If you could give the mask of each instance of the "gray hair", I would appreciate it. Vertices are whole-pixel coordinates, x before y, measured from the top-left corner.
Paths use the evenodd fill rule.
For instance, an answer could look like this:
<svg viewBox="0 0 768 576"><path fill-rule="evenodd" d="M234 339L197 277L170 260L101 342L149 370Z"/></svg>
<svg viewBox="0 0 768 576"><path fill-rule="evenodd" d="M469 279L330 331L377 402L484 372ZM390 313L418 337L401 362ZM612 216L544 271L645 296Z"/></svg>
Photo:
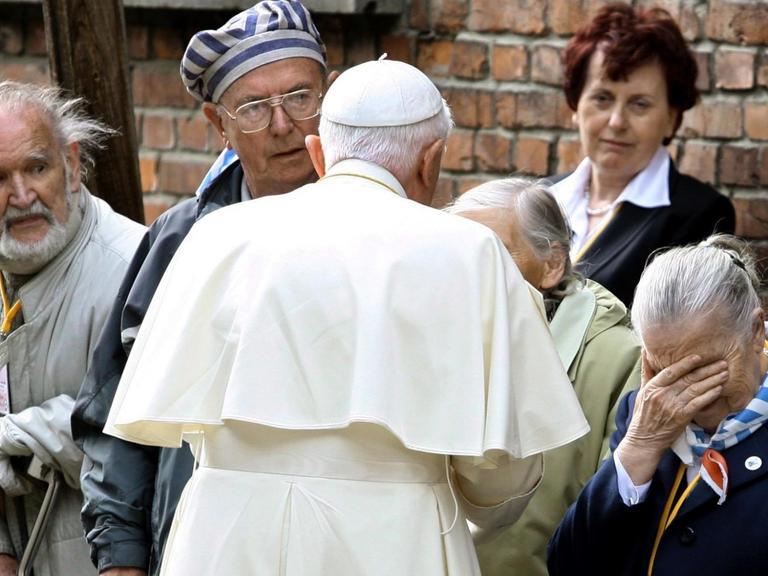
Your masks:
<svg viewBox="0 0 768 576"><path fill-rule="evenodd" d="M570 255L571 230L563 210L544 182L521 177L514 177L487 182L464 193L450 206L445 210L457 214L473 210L492 209L508 210L515 214L525 240L540 261L548 261L554 254L564 259L564 274L559 283L551 289L543 293L545 300L555 300L555 306L566 296L575 292L583 283L583 277L574 270Z"/></svg>
<svg viewBox="0 0 768 576"><path fill-rule="evenodd" d="M85 179L88 172L94 165L93 154L96 150L103 148L105 140L117 132L102 123L89 117L85 110L86 101L82 98L68 98L60 88L48 87L3 80L0 84L0 108L19 113L31 107L36 108L48 122L63 151L72 143L78 143L80 152L80 165L81 179Z"/></svg>
<svg viewBox="0 0 768 576"><path fill-rule="evenodd" d="M731 323L732 332L747 339L752 333L752 313L762 305L758 293L760 285L754 258L744 242L732 236L719 234L711 236L697 245L673 248L657 256L645 269L637 286L632 307L632 323L642 341L642 334L646 327L683 323L692 319L705 318L719 312L718 321Z"/></svg>
<svg viewBox="0 0 768 576"><path fill-rule="evenodd" d="M453 126L453 122L450 109L443 99L443 110L434 116L417 123L404 126L370 127L353 127L332 122L321 117L319 128L319 133L323 146L326 171L341 160L356 159L368 161L383 167L399 178L410 173L415 167L422 149L426 146L440 139L445 139Z"/></svg>

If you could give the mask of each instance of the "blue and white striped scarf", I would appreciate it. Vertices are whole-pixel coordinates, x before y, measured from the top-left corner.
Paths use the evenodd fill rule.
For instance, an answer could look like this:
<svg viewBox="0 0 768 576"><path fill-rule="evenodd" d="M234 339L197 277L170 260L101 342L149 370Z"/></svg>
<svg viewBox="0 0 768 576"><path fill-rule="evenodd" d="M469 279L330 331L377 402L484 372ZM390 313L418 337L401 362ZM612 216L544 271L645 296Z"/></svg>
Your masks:
<svg viewBox="0 0 768 576"><path fill-rule="evenodd" d="M710 436L699 426L692 423L686 428L685 435L686 442L693 454L696 465L700 465L705 451L709 448L721 452L737 444L749 436L763 425L768 419L768 373L766 373L755 396L743 410L729 415L721 422L714 434ZM720 496L719 504L725 501L727 487L722 492L712 485L710 480L702 468L702 477Z"/></svg>

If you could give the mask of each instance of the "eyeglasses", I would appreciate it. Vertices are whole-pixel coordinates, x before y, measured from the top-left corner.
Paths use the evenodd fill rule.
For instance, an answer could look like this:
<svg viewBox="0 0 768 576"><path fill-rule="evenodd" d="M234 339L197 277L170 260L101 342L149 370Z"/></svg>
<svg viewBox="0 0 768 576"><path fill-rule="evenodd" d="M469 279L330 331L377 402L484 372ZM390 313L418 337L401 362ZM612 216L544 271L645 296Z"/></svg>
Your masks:
<svg viewBox="0 0 768 576"><path fill-rule="evenodd" d="M234 114L229 112L223 105L218 104L230 118L236 121L238 127L242 132L247 134L260 131L268 127L271 121L274 107L281 106L287 115L294 121L306 120L317 116L320 112L320 102L323 95L311 89L301 89L288 93L246 103L235 109Z"/></svg>

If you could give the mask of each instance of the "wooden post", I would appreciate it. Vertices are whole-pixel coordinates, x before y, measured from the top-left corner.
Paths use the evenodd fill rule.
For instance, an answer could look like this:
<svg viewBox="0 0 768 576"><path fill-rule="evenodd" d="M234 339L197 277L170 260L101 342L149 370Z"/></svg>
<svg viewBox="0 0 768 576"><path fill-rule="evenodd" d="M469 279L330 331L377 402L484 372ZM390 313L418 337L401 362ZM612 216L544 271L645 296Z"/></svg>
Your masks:
<svg viewBox="0 0 768 576"><path fill-rule="evenodd" d="M51 74L55 84L85 98L89 102L89 113L121 133L107 142L107 148L96 153L94 173L90 176L88 184L92 192L105 200L117 211L139 222L144 222L144 217L132 96L129 78L125 26L122 0L43 0L46 36Z"/></svg>

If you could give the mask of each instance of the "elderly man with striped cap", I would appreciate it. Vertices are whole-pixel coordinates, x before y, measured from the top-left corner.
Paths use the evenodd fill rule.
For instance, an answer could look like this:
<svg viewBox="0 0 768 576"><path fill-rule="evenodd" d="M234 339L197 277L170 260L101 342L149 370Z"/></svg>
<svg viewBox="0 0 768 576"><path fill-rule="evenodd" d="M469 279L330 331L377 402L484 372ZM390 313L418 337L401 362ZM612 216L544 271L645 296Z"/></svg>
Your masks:
<svg viewBox="0 0 768 576"><path fill-rule="evenodd" d="M133 260L94 355L93 365L79 394L72 419L73 434L87 456L81 480L85 499L83 520L93 560L103 576L156 574L181 489L191 474L193 459L188 449L159 449L136 445L104 435L102 431L127 357L155 290L176 249L197 220L219 208L253 198L285 193L317 178L304 144L305 136L317 133L321 98L327 86L325 48L308 10L297 0L262 1L239 14L218 29L198 32L191 40L181 63L181 77L191 95L203 103L203 112L226 142L228 162L223 170L207 181L197 197L182 202L161 216L148 231Z"/></svg>

